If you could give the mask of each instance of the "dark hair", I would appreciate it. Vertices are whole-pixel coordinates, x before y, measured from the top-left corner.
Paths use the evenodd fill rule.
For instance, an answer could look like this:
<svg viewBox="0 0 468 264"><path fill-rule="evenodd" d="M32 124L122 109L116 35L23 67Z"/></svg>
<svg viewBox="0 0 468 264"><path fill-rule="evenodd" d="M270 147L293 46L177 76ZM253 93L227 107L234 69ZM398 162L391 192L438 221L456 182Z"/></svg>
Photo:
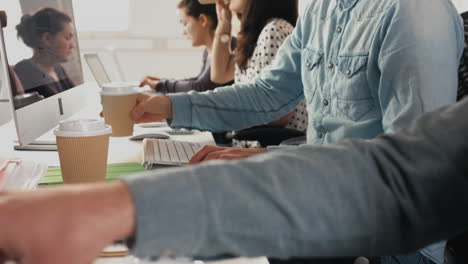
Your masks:
<svg viewBox="0 0 468 264"><path fill-rule="evenodd" d="M18 37L21 38L26 45L34 49L39 48L40 44L40 39L43 33L49 33L54 35L60 32L64 29L64 24L72 22L72 19L66 14L56 9L52 8L42 8L31 14L26 14L22 16L21 21L16 27L18 33Z"/></svg>
<svg viewBox="0 0 468 264"><path fill-rule="evenodd" d="M217 28L218 20L216 10L216 5L212 4L203 5L198 2L198 0L181 0L178 5L178 8L185 8L187 15L191 16L195 18L199 18L199 16L203 14L207 16L211 19L213 23L211 28L213 31Z"/></svg>
<svg viewBox="0 0 468 264"><path fill-rule="evenodd" d="M295 26L298 16L298 0L247 0L243 11L240 15L241 25L241 29L239 33L235 60L240 69L245 69L246 66L249 59L253 54L259 36L264 27L270 19L277 18L284 19L292 25Z"/></svg>

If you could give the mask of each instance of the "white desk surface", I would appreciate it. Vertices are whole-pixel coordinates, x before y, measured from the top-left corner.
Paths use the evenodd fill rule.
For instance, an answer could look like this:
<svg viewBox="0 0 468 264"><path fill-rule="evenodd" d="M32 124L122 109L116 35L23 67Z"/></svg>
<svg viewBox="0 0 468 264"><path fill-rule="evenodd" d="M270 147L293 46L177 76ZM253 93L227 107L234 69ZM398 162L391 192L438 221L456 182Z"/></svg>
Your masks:
<svg viewBox="0 0 468 264"><path fill-rule="evenodd" d="M14 122L10 121L0 127L0 156L9 157L17 157L29 160L45 163L51 166L59 166L59 160L57 151L14 151L13 146L16 139L16 131ZM142 154L141 141L130 141L128 137L115 138L111 137L109 147L108 160L108 164L130 162L137 162L142 163ZM99 91L97 84L87 83L86 89L89 93L86 105L81 112L71 118L90 118L97 119L101 110ZM176 140L194 142L205 144L216 144L210 132L205 132L195 131L193 135L188 135L170 136L170 140ZM163 132L171 129L168 127L163 127L143 128L139 125L135 125L134 135L149 133ZM54 140L53 129L38 140Z"/></svg>
<svg viewBox="0 0 468 264"><path fill-rule="evenodd" d="M17 138L14 122L12 121L0 126L0 156L5 157L16 157L28 160L45 163L50 166L59 166L59 159L57 151L15 151L13 148L14 142ZM108 163L139 162L141 165L142 159L142 154L141 141L130 141L128 137L116 138L111 137L109 147ZM91 93L84 109L72 118L99 118L99 114L101 110L100 102L100 98L98 94L98 88L96 84L87 84L90 88ZM197 131L192 135L170 136L170 139L208 144L215 144L211 133ZM96 260L95 264L147 264L148 262L140 261L131 256L118 258L101 258ZM239 258L222 261L208 262L211 264L268 264L267 258ZM155 132L167 131L170 127L165 127L143 128L135 124L134 135ZM52 130L39 139L42 140L50 140L54 138ZM170 261L173 264L186 264L187 262ZM155 263L167 264L165 260Z"/></svg>

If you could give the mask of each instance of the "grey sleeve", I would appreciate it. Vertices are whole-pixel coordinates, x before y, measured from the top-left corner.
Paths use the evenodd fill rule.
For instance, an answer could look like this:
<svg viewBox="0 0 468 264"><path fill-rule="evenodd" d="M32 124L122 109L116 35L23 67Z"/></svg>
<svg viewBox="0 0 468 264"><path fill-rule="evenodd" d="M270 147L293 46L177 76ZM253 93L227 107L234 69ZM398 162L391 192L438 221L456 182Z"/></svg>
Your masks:
<svg viewBox="0 0 468 264"><path fill-rule="evenodd" d="M211 67L210 62L208 58L208 53L205 49L203 56L203 63L201 71L198 76L192 78L180 79L165 79L158 82L156 88L157 91L163 93L176 93L194 91L201 92L205 91L212 90L218 87L232 84L232 82L227 83L223 84L217 84L212 82L210 77Z"/></svg>
<svg viewBox="0 0 468 264"><path fill-rule="evenodd" d="M303 146L289 150L271 152L243 161L211 162L198 166L153 172L125 179L133 194L137 215L136 242L132 252L138 256L158 256L161 251L168 249L178 255L200 258L216 258L227 254L237 256L302 257L374 255L390 255L409 251L448 237L466 229L468 220L468 146L467 130L468 100L423 116L408 129L367 141L359 140L326 146Z"/></svg>

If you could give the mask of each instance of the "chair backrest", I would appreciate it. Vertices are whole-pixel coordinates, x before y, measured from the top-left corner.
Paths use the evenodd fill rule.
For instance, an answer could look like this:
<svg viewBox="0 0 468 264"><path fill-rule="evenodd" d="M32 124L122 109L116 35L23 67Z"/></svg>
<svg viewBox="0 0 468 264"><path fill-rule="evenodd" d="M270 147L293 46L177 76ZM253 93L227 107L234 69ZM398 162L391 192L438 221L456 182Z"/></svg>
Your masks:
<svg viewBox="0 0 468 264"><path fill-rule="evenodd" d="M460 64L459 73L459 77L458 100L459 100L468 95L468 11L461 14L464 21L465 46L464 53L461 60ZM449 240L447 246L447 252L449 252L456 264L468 263L468 232L465 232Z"/></svg>
<svg viewBox="0 0 468 264"><path fill-rule="evenodd" d="M461 14L461 15L464 21L464 25L465 45L464 53L463 55L460 63L459 74L459 80L458 97L458 101L467 95L468 95L468 12L465 12Z"/></svg>

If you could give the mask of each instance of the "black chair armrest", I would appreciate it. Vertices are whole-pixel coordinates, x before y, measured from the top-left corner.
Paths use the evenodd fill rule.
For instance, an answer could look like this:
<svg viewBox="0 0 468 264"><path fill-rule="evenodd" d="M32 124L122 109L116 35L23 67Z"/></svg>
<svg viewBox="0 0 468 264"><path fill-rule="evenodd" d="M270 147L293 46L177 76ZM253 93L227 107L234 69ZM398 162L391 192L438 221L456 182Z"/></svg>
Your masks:
<svg viewBox="0 0 468 264"><path fill-rule="evenodd" d="M294 129L278 127L270 126L264 125L266 126L258 126L246 129L240 131L236 131L233 136L233 139L239 140L258 141L262 147L265 147L274 145L278 145L282 142L288 139L303 136L305 136L305 133Z"/></svg>

